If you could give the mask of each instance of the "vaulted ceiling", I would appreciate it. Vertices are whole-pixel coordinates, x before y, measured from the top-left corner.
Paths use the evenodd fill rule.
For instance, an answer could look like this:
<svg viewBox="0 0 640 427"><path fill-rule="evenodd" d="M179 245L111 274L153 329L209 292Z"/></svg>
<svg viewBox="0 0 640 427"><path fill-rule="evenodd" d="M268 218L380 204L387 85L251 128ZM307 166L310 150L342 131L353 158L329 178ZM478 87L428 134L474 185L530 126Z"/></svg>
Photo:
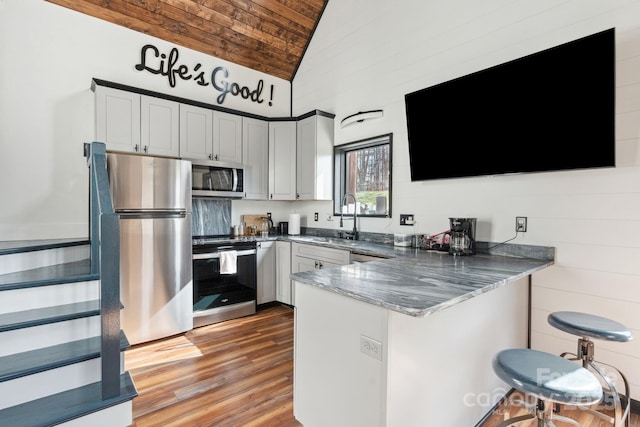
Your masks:
<svg viewBox="0 0 640 427"><path fill-rule="evenodd" d="M290 81L294 76L328 0L46 0L52 3L153 36L174 44L188 48Z"/></svg>

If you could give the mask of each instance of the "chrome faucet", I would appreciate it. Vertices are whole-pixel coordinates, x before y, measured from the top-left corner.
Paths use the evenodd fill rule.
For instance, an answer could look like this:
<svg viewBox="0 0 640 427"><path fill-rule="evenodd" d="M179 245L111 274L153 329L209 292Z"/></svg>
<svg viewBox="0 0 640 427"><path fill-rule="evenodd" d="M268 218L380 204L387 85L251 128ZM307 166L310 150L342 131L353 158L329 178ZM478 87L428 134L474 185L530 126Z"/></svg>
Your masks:
<svg viewBox="0 0 640 427"><path fill-rule="evenodd" d="M341 207L340 222L340 227L343 228L343 211L342 206L344 206L347 196L351 196L353 198L354 204L353 228L352 232L345 232L344 237L349 240L358 240L357 221L357 203L355 195L351 193L345 193L342 199Z"/></svg>

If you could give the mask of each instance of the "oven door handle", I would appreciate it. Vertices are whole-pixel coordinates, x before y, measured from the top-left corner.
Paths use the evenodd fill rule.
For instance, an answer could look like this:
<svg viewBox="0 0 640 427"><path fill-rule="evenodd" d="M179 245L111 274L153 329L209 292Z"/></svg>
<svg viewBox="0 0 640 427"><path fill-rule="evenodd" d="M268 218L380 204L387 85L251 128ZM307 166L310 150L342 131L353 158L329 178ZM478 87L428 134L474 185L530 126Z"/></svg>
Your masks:
<svg viewBox="0 0 640 427"><path fill-rule="evenodd" d="M193 260L207 259L220 258L220 253L222 252L212 252L210 253L203 253L193 254L192 257ZM252 249L250 250L242 250L237 252L237 256L255 255L258 251L256 249Z"/></svg>

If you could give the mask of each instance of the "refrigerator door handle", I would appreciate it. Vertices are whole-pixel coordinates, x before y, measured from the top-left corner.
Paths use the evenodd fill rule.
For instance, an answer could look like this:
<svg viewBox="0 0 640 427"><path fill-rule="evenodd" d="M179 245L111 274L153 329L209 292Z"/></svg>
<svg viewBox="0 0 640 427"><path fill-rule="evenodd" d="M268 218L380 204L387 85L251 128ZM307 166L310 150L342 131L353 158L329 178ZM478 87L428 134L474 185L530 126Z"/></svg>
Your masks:
<svg viewBox="0 0 640 427"><path fill-rule="evenodd" d="M158 210L150 211L141 211L121 210L117 212L120 216L121 219L136 219L159 218L186 218L188 213L184 210L176 211L177 210L169 211Z"/></svg>

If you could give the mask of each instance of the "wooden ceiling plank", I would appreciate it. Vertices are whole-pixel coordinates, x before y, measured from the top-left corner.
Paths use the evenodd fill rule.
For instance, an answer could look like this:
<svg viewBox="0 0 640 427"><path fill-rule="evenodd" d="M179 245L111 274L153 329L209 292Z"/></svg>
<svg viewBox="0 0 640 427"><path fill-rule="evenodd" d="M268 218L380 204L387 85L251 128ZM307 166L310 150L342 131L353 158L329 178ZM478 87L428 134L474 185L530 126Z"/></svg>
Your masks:
<svg viewBox="0 0 640 427"><path fill-rule="evenodd" d="M232 19L230 18L226 20L224 25L232 31L237 32L248 37L267 44L290 54L300 57L304 50L304 43L306 43L306 38L298 37L294 35L288 35L285 37L280 37L272 35L279 30L276 28L270 28L265 31L264 22L256 22L259 27L254 27L252 23L241 22L241 19ZM184 7L184 12L200 18L206 23L219 22L217 18L220 16L226 16L219 12L197 3L193 2L188 3L183 0L160 0L176 7ZM206 27L201 29L206 31Z"/></svg>
<svg viewBox="0 0 640 427"><path fill-rule="evenodd" d="M291 80L308 45L308 41L328 0L82 0L46 0L53 3L189 48L284 79Z"/></svg>
<svg viewBox="0 0 640 427"><path fill-rule="evenodd" d="M263 6L255 0L197 0L209 3L216 3L222 1L230 4L238 13L242 12L251 14L255 16L259 19L268 21L279 27L285 28L289 31L300 35L307 38L314 25L310 26L307 19L297 20L295 14L290 14L286 16L277 13L272 9ZM273 3L276 0L266 0Z"/></svg>
<svg viewBox="0 0 640 427"><path fill-rule="evenodd" d="M258 5L291 21L296 22L308 29L313 29L315 25L315 20L310 18L295 10L294 10L279 2L274 0L252 0L252 4Z"/></svg>
<svg viewBox="0 0 640 427"><path fill-rule="evenodd" d="M254 51L251 55L247 55L245 50L241 49L240 55L237 49L233 49L233 43L221 39L217 40L201 41L195 38L183 35L175 26L150 21L147 16L143 21L130 15L108 9L93 3L89 0L81 2L70 0L46 0L52 3L131 29L146 34L210 55L277 77L290 80L292 66L289 60L276 60L269 57L265 58L263 52ZM99 3L103 3L99 0L93 0Z"/></svg>
<svg viewBox="0 0 640 427"><path fill-rule="evenodd" d="M292 10L310 19L315 23L318 18L320 11L321 13L322 8L309 3L309 2L298 0L272 0L272 2L276 2L287 8Z"/></svg>
<svg viewBox="0 0 640 427"><path fill-rule="evenodd" d="M185 24L185 16L171 6L161 5L160 9L152 5L154 12L146 18L162 28L185 35L194 39L212 43L242 56L252 56L265 61L283 61L288 64L294 58L300 57L273 49L268 49L267 45L253 39L244 37L221 26L210 25L205 21L195 17ZM111 0L108 6L112 9L127 14L135 14L141 12L123 0ZM148 6L154 3L147 1L143 3ZM227 42L219 45L221 39ZM197 25L188 25L189 22Z"/></svg>

